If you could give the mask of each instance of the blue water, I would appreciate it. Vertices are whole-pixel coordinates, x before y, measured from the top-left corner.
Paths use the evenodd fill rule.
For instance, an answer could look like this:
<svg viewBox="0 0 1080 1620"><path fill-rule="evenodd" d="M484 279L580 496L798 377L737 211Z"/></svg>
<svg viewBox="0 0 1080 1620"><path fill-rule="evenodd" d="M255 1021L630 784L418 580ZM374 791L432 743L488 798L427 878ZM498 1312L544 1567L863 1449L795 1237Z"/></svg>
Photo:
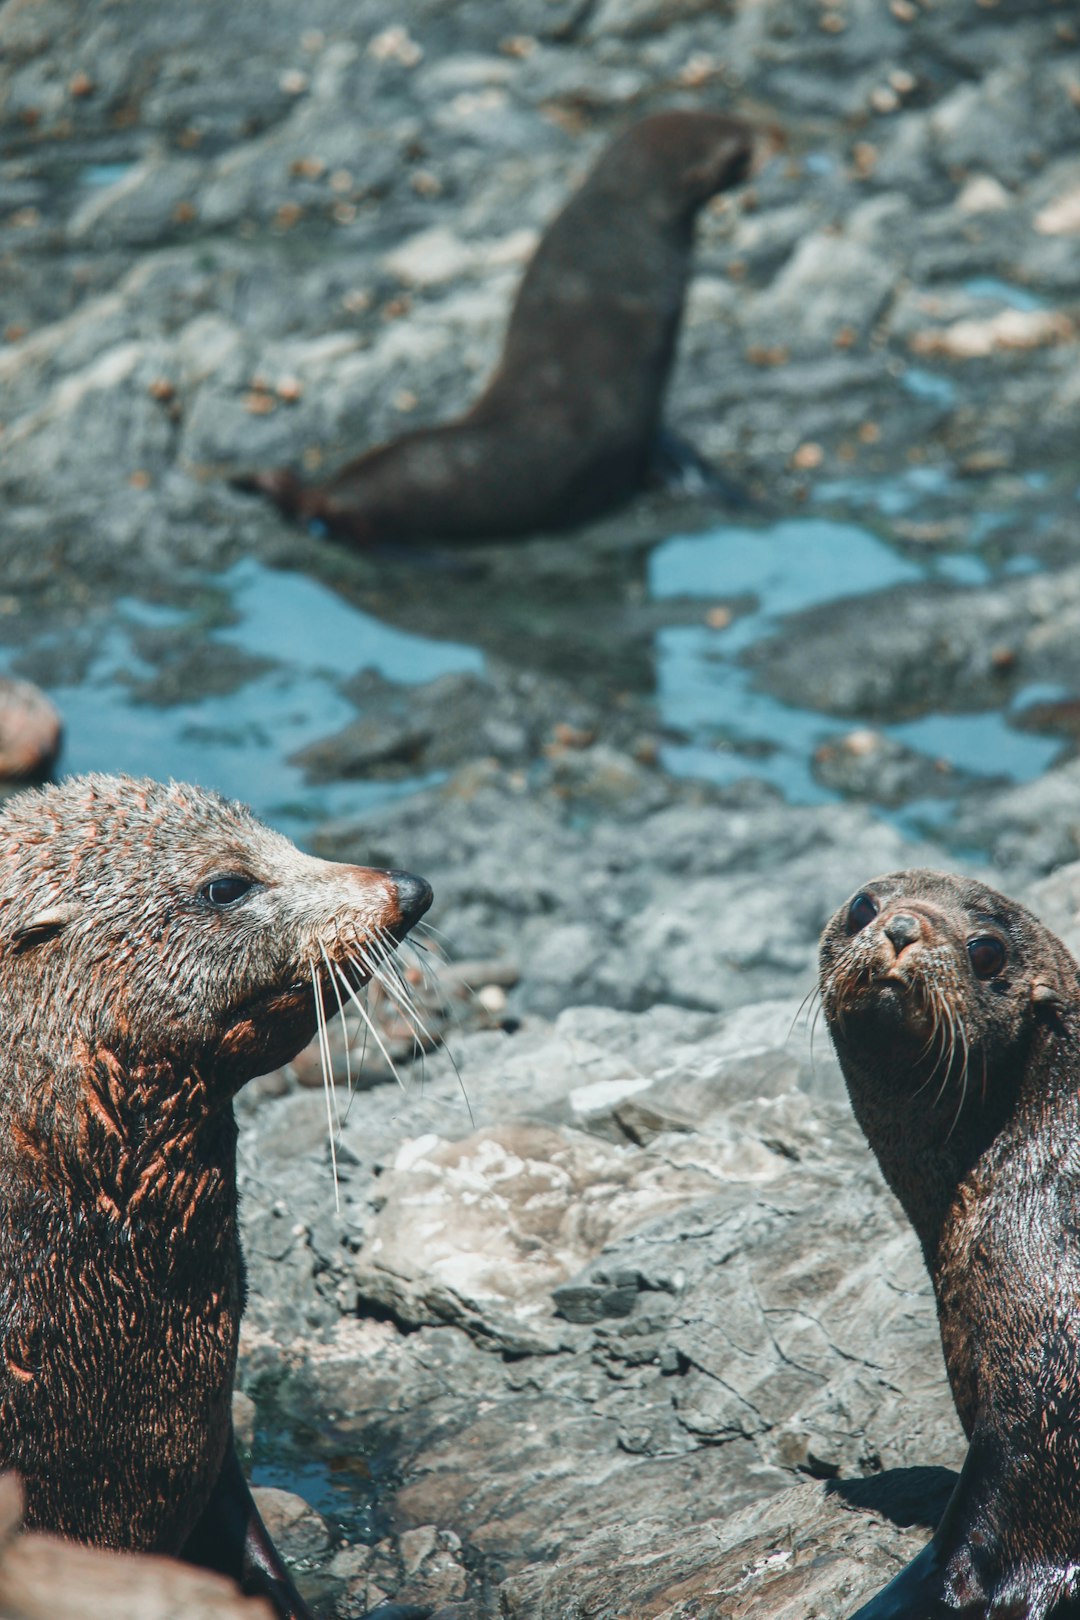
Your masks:
<svg viewBox="0 0 1080 1620"><path fill-rule="evenodd" d="M899 377L900 385L913 397L946 407L950 407L955 403L957 396L957 387L951 378L932 372L925 368L909 365Z"/></svg>
<svg viewBox="0 0 1080 1620"><path fill-rule="evenodd" d="M929 497L943 498L953 493L954 481L946 469L935 466L915 466L895 476L867 478L849 477L821 481L813 487L812 497L817 503L842 504L873 509L885 517L901 516L925 503Z"/></svg>
<svg viewBox="0 0 1080 1620"><path fill-rule="evenodd" d="M354 721L358 712L341 687L363 669L403 688L416 686L450 673L483 673L485 656L476 646L396 630L304 574L272 570L248 558L224 573L197 580L196 606L165 605L124 597L92 626L93 652L85 675L49 689L66 720L63 772L118 771L195 781L251 803L257 812L302 840L312 822L354 815L437 783L438 774L311 786L289 757ZM676 535L656 546L647 563L648 593L660 602L702 604L697 623L668 623L655 636L656 700L661 724L676 740L662 747L661 764L672 773L725 784L751 775L771 783L794 802L821 802L834 796L815 782L810 768L816 748L851 721L780 702L757 686L741 655L781 626L786 616L845 597L866 596L920 580L975 585L1037 566L1029 556L1011 556L995 570L973 546L1011 518L1008 512L984 509L968 519L970 546L896 549L860 521L840 520L813 511L766 526L724 525L704 534ZM1006 715L991 709L977 714L931 715L882 729L904 744L964 771L1028 780L1046 770L1061 748L1059 741L1012 728ZM817 506L836 505L874 521L905 513L957 509L957 485L942 467L918 466L886 479L826 479L814 491ZM193 647L231 647L263 663L238 672L235 688L223 694L193 691L176 704L147 701L187 630ZM733 612L724 629L705 622L710 605ZM15 650L0 650L0 664L15 663ZM36 650L62 649L45 635Z"/></svg>
<svg viewBox="0 0 1080 1620"><path fill-rule="evenodd" d="M996 302L1023 312L1031 312L1044 307L1044 300L1026 290L996 277L976 277L964 283L964 291L972 298Z"/></svg>
<svg viewBox="0 0 1080 1620"><path fill-rule="evenodd" d="M783 703L759 688L738 655L778 629L782 616L844 597L857 597L925 579L946 577L970 585L990 580L989 566L975 553L937 553L919 564L897 553L870 531L857 525L812 517L784 521L763 529L727 525L703 535L675 537L656 548L650 560L649 587L654 599L688 598L736 604L749 597L753 608L722 629L704 623L667 626L656 639L657 697L661 723L688 739L665 745L661 756L664 767L675 775L698 777L724 785L753 775L774 785L792 802L822 802L834 796L815 781L810 768L815 749L842 725L833 716ZM1014 729L997 709L969 714L933 714L880 730L930 758L944 758L959 770L1025 781L1044 772L1061 750L1059 741ZM894 499L936 487L932 469L917 469L897 482ZM866 483L867 499L890 498L890 490ZM860 486L852 481L843 486L849 501Z"/></svg>
<svg viewBox="0 0 1080 1620"><path fill-rule="evenodd" d="M64 773L119 771L192 781L249 802L258 813L300 835L306 822L358 813L435 783L436 775L310 787L287 756L355 720L358 710L339 691L341 682L367 668L400 685L418 685L451 672L483 672L484 660L480 650L460 643L439 641L388 626L304 575L268 569L250 559L205 582L229 601L236 621L210 631L184 610L122 598L100 632L88 675L80 683L49 687L65 719ZM231 644L272 663L267 672L255 673L234 691L165 706L138 701L131 684L152 679L158 671L135 650L139 628L181 627L190 622L193 640Z"/></svg>
<svg viewBox="0 0 1080 1620"><path fill-rule="evenodd" d="M113 163L86 164L80 174L81 183L89 188L102 189L112 185L125 178L136 165L132 162L111 162Z"/></svg>

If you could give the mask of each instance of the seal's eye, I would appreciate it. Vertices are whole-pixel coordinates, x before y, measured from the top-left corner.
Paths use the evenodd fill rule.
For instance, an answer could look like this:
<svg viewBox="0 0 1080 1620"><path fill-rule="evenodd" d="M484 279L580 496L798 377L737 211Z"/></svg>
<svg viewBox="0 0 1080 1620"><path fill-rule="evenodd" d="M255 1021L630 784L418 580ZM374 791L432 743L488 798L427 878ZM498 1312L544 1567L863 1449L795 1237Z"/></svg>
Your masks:
<svg viewBox="0 0 1080 1620"><path fill-rule="evenodd" d="M229 906L247 894L255 886L252 880L236 874L227 874L213 879L206 884L201 891L202 896L212 905L218 907Z"/></svg>
<svg viewBox="0 0 1080 1620"><path fill-rule="evenodd" d="M993 936L980 936L968 941L967 950L974 973L978 979L991 979L1001 972L1006 960L1006 950L1001 941Z"/></svg>
<svg viewBox="0 0 1080 1620"><path fill-rule="evenodd" d="M847 929L849 934L854 934L864 929L878 914L879 906L872 896L864 892L856 895L851 903L847 918Z"/></svg>

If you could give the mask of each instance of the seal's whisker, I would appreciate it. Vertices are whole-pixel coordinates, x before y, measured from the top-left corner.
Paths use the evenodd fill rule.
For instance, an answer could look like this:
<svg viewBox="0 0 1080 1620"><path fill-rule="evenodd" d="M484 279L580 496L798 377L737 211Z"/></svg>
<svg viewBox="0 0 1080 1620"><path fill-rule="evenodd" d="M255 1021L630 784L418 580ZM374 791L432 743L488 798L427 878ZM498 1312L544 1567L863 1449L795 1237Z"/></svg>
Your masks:
<svg viewBox="0 0 1080 1620"><path fill-rule="evenodd" d="M966 1029L961 1018L959 1022L960 1038L962 1044L963 1058L961 1077L960 1098L955 1115L945 1140L950 1139L959 1121L966 1097L968 1072L969 1050Z"/></svg>
<svg viewBox="0 0 1080 1620"><path fill-rule="evenodd" d="M424 1024L408 993L408 988L399 976L391 976L386 970L386 962L374 962L371 970L376 981L383 989L388 999L398 1010L408 1025L412 1036L414 1055L419 1051L422 1070L425 1052L422 1037L433 1047L437 1044Z"/></svg>
<svg viewBox="0 0 1080 1620"><path fill-rule="evenodd" d="M320 980L314 961L309 962L313 988L326 1103L336 1212L340 1212L340 1195L337 1168L334 1120L331 1102L331 1072L332 1068Z"/></svg>
<svg viewBox="0 0 1080 1620"><path fill-rule="evenodd" d="M353 985L339 964L338 973L343 987L367 1026L389 1069L402 1091L406 1089L369 1012L360 999ZM362 974L364 969L354 956L350 956L348 961Z"/></svg>
<svg viewBox="0 0 1080 1620"><path fill-rule="evenodd" d="M946 1050L946 1033L945 1018L937 999L931 992L927 991L926 1001L931 1017L931 1032L924 1046L917 1056L916 1062L920 1063L932 1056L935 1047L941 1046L933 1061L925 1080L912 1094L913 1100L935 1082Z"/></svg>
<svg viewBox="0 0 1080 1620"><path fill-rule="evenodd" d="M320 949L334 993L337 1004L343 1039L346 1065L347 1094L351 1097L353 1088L349 1033L342 999L330 959L324 944L320 940ZM336 1088L334 1098L339 1132L341 1127L340 1114L337 1114Z"/></svg>
<svg viewBox="0 0 1080 1620"><path fill-rule="evenodd" d="M798 1022L804 1011L820 994L819 986L815 984L811 988L801 1000L792 1019L787 1035L786 1040L790 1040Z"/></svg>
<svg viewBox="0 0 1080 1620"><path fill-rule="evenodd" d="M475 1127L475 1118L460 1069L452 1051L443 1038L435 1040L421 1021L413 1005L410 1014L405 1015L414 1019L434 1050L439 1047L444 1051L456 1077L469 1118L471 1126ZM400 971L395 954L382 959L388 964L392 962L397 978L412 1004L412 991ZM395 951L395 942L382 929L376 931L379 938L384 940L387 951ZM437 979L430 980L432 988L438 989ZM435 959L443 960L441 954ZM425 966L420 963L422 973ZM425 974L425 985L429 981ZM407 943L412 943L411 937Z"/></svg>
<svg viewBox="0 0 1080 1620"><path fill-rule="evenodd" d="M956 1045L956 1026L953 1011L949 1003L944 1003L949 1032L949 1041L947 1058L941 1083L932 1105L936 1108L941 1102L944 1096L952 1070L955 1057Z"/></svg>

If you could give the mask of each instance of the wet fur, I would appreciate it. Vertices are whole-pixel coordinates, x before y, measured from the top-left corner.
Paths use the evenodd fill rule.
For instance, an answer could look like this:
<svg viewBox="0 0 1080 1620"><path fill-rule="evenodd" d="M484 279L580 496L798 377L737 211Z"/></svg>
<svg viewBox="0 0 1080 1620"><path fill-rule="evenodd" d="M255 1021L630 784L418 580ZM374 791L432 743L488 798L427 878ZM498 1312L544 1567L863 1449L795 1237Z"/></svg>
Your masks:
<svg viewBox="0 0 1080 1620"><path fill-rule="evenodd" d="M935 1289L944 1353L957 1410L971 1444L961 1479L938 1532L925 1552L859 1613L863 1620L918 1620L956 1614L1034 1619L1073 1612L1080 1585L1080 971L1063 944L1022 907L979 883L921 870L876 879L863 890L881 904L870 926L848 933L849 902L831 920L821 942L822 1001L855 1111L887 1179L917 1231ZM981 981L969 966L967 940L990 931L1002 938L1008 954L1000 975ZM928 937L896 955L883 932L888 919L901 910L925 918ZM908 991L888 989L889 972L907 977Z"/></svg>
<svg viewBox="0 0 1080 1620"><path fill-rule="evenodd" d="M742 122L713 112L667 112L641 120L611 145L541 239L519 289L498 368L478 402L459 420L409 434L364 453L322 485L306 485L288 468L253 474L237 481L240 487L265 493L289 518L323 523L331 535L354 545L412 539L479 540L563 527L589 519L627 498L644 484L650 466L688 278L695 215L710 196L743 180L751 159L754 133Z"/></svg>
<svg viewBox="0 0 1080 1620"><path fill-rule="evenodd" d="M0 820L0 1466L17 1468L25 1483L27 1523L104 1546L181 1554L186 1548L272 1597L281 1616L306 1616L259 1523L233 1453L230 1408L245 1284L237 1224L234 1095L241 1084L293 1057L317 1028L309 964L403 930L395 875L315 861L236 806L196 788L92 776L10 800ZM259 886L234 906L215 909L200 891L221 872L247 874Z"/></svg>

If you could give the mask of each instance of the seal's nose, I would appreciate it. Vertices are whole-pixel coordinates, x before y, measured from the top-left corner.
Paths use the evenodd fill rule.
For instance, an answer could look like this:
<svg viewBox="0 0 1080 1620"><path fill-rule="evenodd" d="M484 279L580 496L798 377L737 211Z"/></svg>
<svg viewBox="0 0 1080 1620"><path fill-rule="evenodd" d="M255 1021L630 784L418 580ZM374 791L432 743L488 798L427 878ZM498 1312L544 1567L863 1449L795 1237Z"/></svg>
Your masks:
<svg viewBox="0 0 1080 1620"><path fill-rule="evenodd" d="M433 891L426 881L406 872L391 870L386 874L394 886L400 917L399 929L403 935L427 912L433 900Z"/></svg>
<svg viewBox="0 0 1080 1620"><path fill-rule="evenodd" d="M898 954L907 946L912 944L921 938L922 930L920 922L912 913L898 912L889 917L882 928L884 932L893 945Z"/></svg>

